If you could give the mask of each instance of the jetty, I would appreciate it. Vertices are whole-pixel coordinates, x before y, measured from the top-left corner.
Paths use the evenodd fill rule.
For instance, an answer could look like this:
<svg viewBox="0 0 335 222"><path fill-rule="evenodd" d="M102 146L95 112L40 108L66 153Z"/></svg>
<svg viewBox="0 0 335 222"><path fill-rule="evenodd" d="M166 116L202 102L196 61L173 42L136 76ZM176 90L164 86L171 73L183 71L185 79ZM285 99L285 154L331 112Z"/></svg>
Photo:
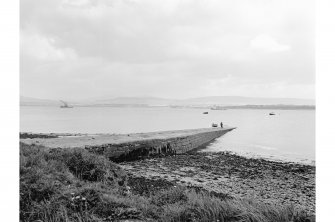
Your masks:
<svg viewBox="0 0 335 222"><path fill-rule="evenodd" d="M217 138L236 128L234 127L228 127L224 128L208 128L194 129L156 132L144 133L120 134L51 134L57 138L30 138L20 139L20 142L31 145L40 145L49 148L84 148L92 152L103 155L116 162L130 160L138 159L143 157L159 155L173 155L188 152L203 147Z"/></svg>

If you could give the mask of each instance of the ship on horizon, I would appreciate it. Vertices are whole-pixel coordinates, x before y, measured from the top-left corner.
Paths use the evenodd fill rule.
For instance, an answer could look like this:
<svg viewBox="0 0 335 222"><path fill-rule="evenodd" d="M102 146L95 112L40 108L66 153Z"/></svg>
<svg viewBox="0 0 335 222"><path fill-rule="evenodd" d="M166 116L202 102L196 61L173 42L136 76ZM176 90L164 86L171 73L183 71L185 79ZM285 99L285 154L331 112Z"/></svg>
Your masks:
<svg viewBox="0 0 335 222"><path fill-rule="evenodd" d="M68 105L68 103L62 100L59 101L63 103L64 104L59 107L61 108L73 108L73 106Z"/></svg>

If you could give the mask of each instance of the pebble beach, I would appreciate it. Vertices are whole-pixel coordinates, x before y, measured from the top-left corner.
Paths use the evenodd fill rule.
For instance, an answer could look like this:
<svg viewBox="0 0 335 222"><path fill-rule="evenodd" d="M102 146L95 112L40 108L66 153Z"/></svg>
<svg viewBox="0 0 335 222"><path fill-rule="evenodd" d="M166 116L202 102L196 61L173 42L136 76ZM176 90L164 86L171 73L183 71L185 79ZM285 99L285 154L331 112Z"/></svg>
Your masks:
<svg viewBox="0 0 335 222"><path fill-rule="evenodd" d="M315 166L289 162L281 162L259 159L243 157L230 152L209 153L203 152L196 152L196 153L176 155L162 158L160 157L120 163L123 169L132 177L140 177L152 180L163 180L190 187L195 187L209 191L229 196L233 198L249 198L268 203L284 205L291 205L310 214L315 214Z"/></svg>

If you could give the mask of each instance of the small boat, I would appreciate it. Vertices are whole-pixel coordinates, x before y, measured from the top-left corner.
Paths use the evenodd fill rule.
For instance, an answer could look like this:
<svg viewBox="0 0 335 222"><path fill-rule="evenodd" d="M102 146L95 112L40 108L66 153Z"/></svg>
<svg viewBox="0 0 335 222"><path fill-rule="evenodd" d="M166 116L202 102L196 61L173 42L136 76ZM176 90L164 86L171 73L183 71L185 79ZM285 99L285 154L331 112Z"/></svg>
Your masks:
<svg viewBox="0 0 335 222"><path fill-rule="evenodd" d="M59 101L63 103L64 104L59 107L61 108L73 108L73 106L69 106L67 102L61 100Z"/></svg>
<svg viewBox="0 0 335 222"><path fill-rule="evenodd" d="M208 114L208 112L203 112L203 114Z"/></svg>
<svg viewBox="0 0 335 222"><path fill-rule="evenodd" d="M212 127L218 127L218 124L212 123Z"/></svg>
<svg viewBox="0 0 335 222"><path fill-rule="evenodd" d="M270 112L269 115L275 115L275 113L274 112Z"/></svg>

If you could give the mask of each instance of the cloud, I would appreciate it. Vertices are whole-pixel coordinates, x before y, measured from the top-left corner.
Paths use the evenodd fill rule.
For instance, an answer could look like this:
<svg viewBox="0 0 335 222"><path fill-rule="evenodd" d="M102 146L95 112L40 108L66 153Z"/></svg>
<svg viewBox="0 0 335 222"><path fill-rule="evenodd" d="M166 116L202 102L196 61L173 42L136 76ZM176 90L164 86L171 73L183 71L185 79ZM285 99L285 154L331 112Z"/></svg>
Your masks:
<svg viewBox="0 0 335 222"><path fill-rule="evenodd" d="M314 84L295 84L289 83L285 81L278 81L270 82L257 80L253 79L237 78L230 75L226 77L218 79L208 79L204 85L205 90L209 95L239 95L259 97L272 97L289 98L293 94L298 98L314 98L315 93L315 89ZM248 94L245 93L248 92Z"/></svg>
<svg viewBox="0 0 335 222"><path fill-rule="evenodd" d="M267 85L285 82L284 88L295 84L308 87L314 83L314 0L279 1L259 0L254 1L244 0L171 0L167 1L145 0L27 0L20 3L21 59L21 92L29 96L53 98L71 96L76 97L93 97L105 94L112 94L116 96L138 96L145 95L171 97L191 97L218 92L224 95L225 91L213 91L207 86L209 81L226 78L228 74L239 80L233 87L242 89L236 93L250 95L249 88L240 86L244 84L255 84L248 81L252 80ZM292 91L292 97L301 93ZM264 93L272 89L263 87Z"/></svg>
<svg viewBox="0 0 335 222"><path fill-rule="evenodd" d="M279 52L288 51L292 48L289 45L281 44L275 39L274 38L270 36L265 34L260 34L262 35L259 35L250 41L250 48L254 50L259 50L265 52Z"/></svg>
<svg viewBox="0 0 335 222"><path fill-rule="evenodd" d="M22 31L21 33L20 40L20 44L21 56L25 56L35 58L41 60L47 61L52 60L59 60L72 59L76 58L76 55L73 49L69 48L58 48L54 46L55 39L39 35L35 33L29 33Z"/></svg>

